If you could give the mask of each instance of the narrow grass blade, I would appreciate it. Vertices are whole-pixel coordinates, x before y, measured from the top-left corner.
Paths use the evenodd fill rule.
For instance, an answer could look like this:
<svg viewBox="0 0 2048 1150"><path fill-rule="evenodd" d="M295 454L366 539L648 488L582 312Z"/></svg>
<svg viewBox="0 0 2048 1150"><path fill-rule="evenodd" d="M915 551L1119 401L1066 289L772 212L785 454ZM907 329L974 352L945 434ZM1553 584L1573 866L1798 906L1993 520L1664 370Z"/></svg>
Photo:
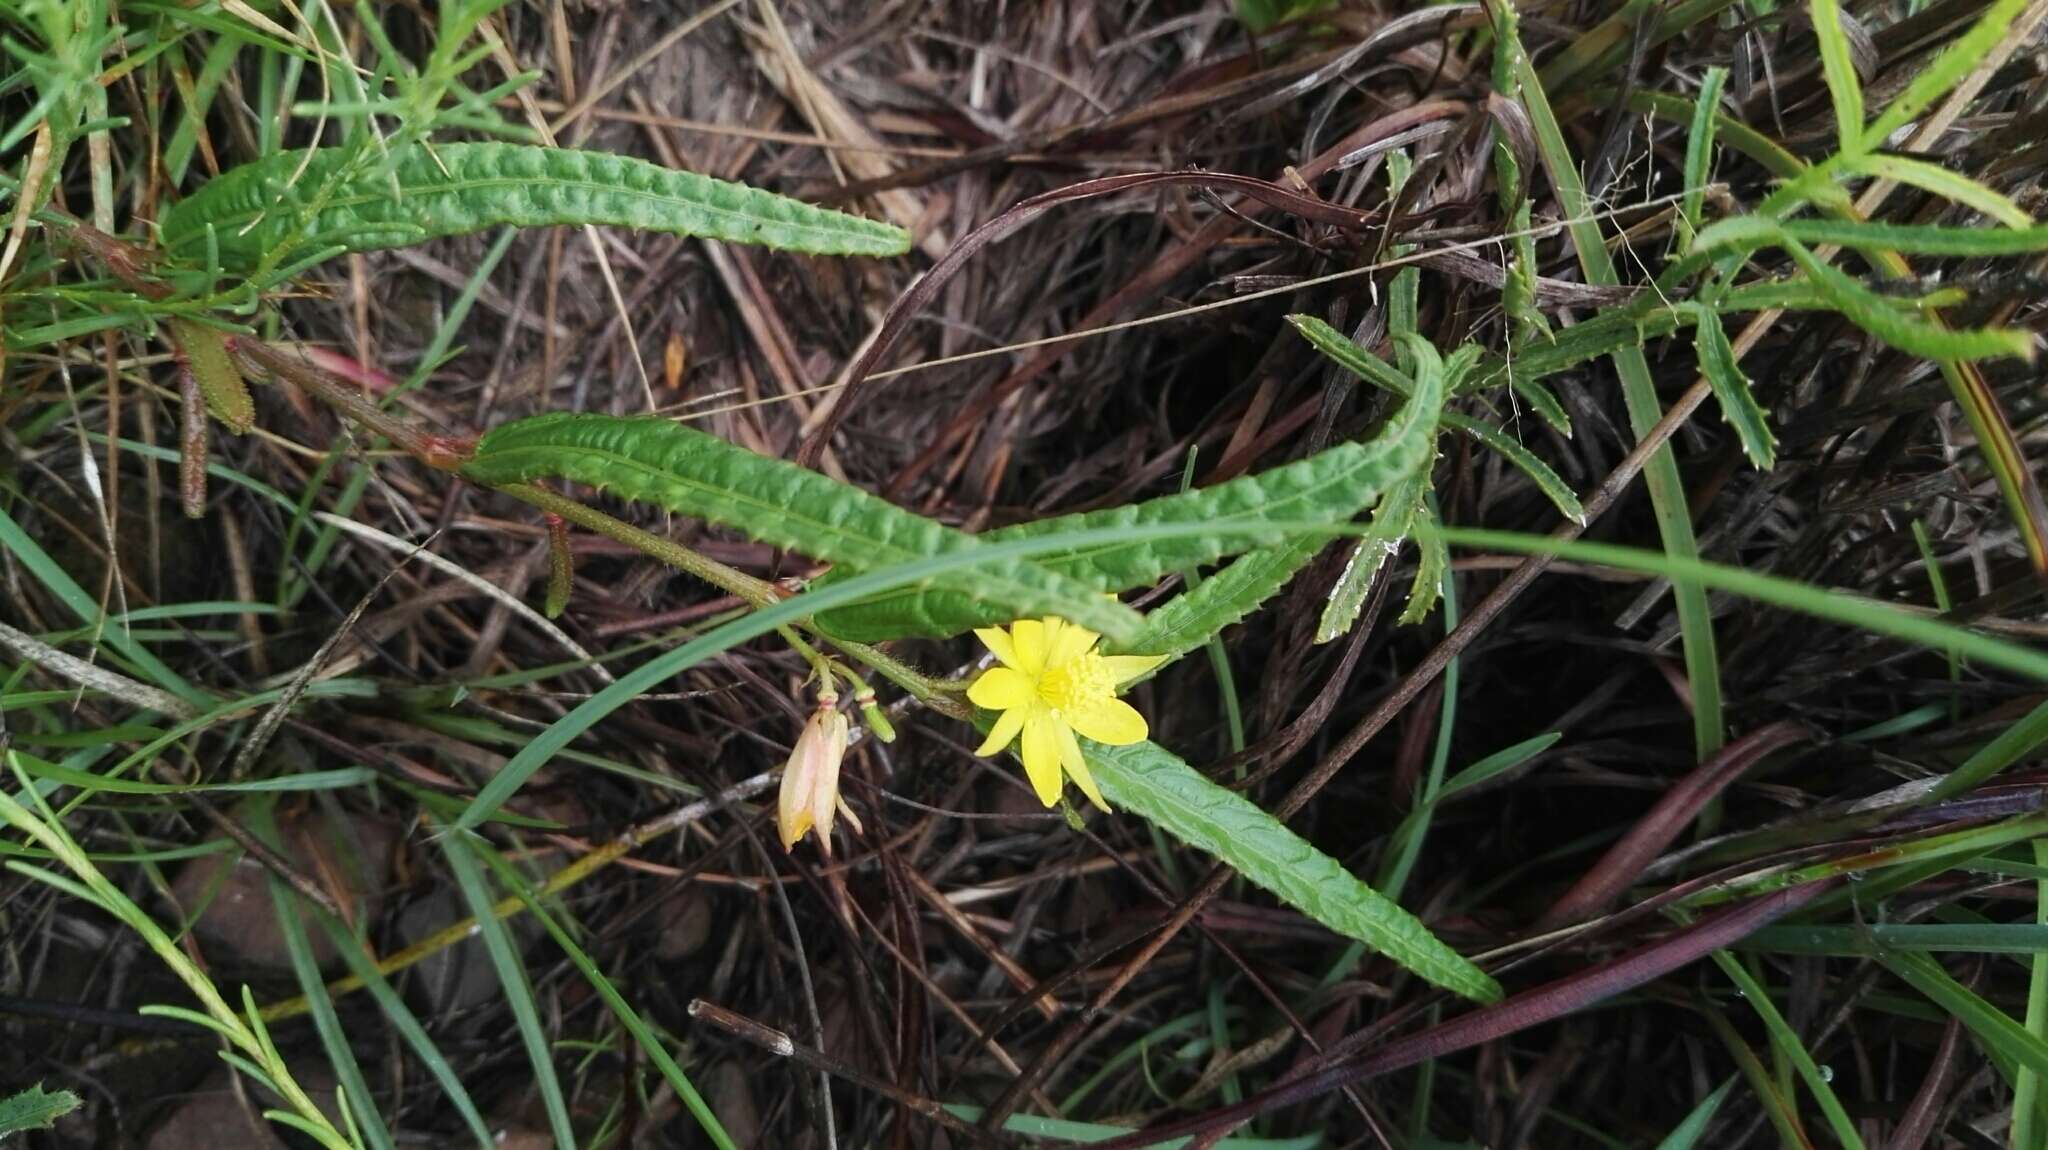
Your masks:
<svg viewBox="0 0 2048 1150"><path fill-rule="evenodd" d="M2023 1150L2038 1146L2042 1075L2032 1067L2022 1066L2016 1075L2010 1145ZM2048 939L2043 939L2032 954L2024 1029L2029 1035L2048 1043ZM2048 879L2036 883L2036 924L2044 934L2048 934ZM2048 841L2037 840L2031 844L2036 866L2048 866Z"/></svg>
<svg viewBox="0 0 2048 1150"><path fill-rule="evenodd" d="M1130 1127L1076 1121L1019 1114L1010 1116L1003 1124L1004 1131L1026 1137L1066 1143L1088 1144L1131 1133ZM1311 1133L1290 1138L1226 1137L1210 1144L1217 1150L1313 1150L1325 1144L1321 1133ZM943 1108L956 1116L970 1122L979 1120L984 1111L980 1106L948 1103ZM1163 1141L1156 1144L1158 1150L1176 1150L1187 1145L1192 1139L1183 1138Z"/></svg>
<svg viewBox="0 0 2048 1150"><path fill-rule="evenodd" d="M1576 164L1527 53L1518 42L1502 46L1510 52L1524 103L1536 132L1544 166L1566 215L1574 221L1569 228L1586 282L1609 286L1619 282ZM1696 758L1703 761L1722 746L1725 736L1719 666L1710 611L1703 588L1689 582L1674 582L1673 588L1693 705ZM1669 444L1655 451L1643 471L1663 547L1674 559L1689 560L1698 556L1686 492ZM1664 415L1647 359L1638 343L1611 352L1622 385L1632 433L1645 437Z"/></svg>
<svg viewBox="0 0 2048 1150"><path fill-rule="evenodd" d="M497 852L484 847L480 855L502 883L512 890L603 1000L660 1071L718 1150L737 1150L732 1139L662 1041L558 921L545 908L531 888Z"/></svg>
<svg viewBox="0 0 2048 1150"><path fill-rule="evenodd" d="M1731 1077L1703 1100L1657 1145L1656 1150L1691 1150L1698 1145L1719 1109L1730 1093L1737 1080Z"/></svg>
<svg viewBox="0 0 2048 1150"><path fill-rule="evenodd" d="M1711 957L1737 987L1740 994L1762 1021L1780 1055L1790 1060L1821 1108L1838 1143L1848 1150L1861 1150L1864 1145L1855 1124L1833 1091L1829 1075L1822 1072L1800 1038L1770 999L1767 991L1750 973L1735 956L1724 950L1716 950Z"/></svg>
<svg viewBox="0 0 2048 1150"><path fill-rule="evenodd" d="M273 875L269 882L272 903L301 992L307 996L320 1042L341 1086L359 1132L368 1145L379 1150L394 1150L394 1143L353 1052L316 963L304 923L305 908L286 883Z"/></svg>
<svg viewBox="0 0 2048 1150"><path fill-rule="evenodd" d="M523 962L504 923L492 911L494 900L466 832L458 829L440 836L439 842L458 885L470 909L515 1020L557 1147L574 1149L576 1142L563 1092L554 1067L552 1052Z"/></svg>
<svg viewBox="0 0 2048 1150"><path fill-rule="evenodd" d="M1891 952L1878 955L1879 962L1952 1016L1960 1019L1982 1043L2011 1066L2027 1068L2037 1075L2048 1075L2048 1042L1955 980L1934 959L1924 954Z"/></svg>
<svg viewBox="0 0 2048 1150"><path fill-rule="evenodd" d="M86 592L0 507L0 546L9 552L56 597L93 630L96 637L122 655L157 686L195 705L206 706L212 702L207 696L163 663L151 652L129 637L125 628L109 623L94 597Z"/></svg>
<svg viewBox="0 0 2048 1150"><path fill-rule="evenodd" d="M421 1063L462 1118L480 1150L494 1150L498 1143L451 1065L357 939L340 922L315 909L316 918L352 974L370 994L387 1021L419 1058Z"/></svg>
<svg viewBox="0 0 2048 1150"><path fill-rule="evenodd" d="M1451 545L1508 551L1519 554L1548 554L1589 563L1690 580L1762 602L1943 651L1954 650L1990 665L2048 682L2048 654L1988 636L1928 616L1912 613L1873 599L1723 565L1604 544L1562 541L1549 537L1477 529L1444 527L1435 529Z"/></svg>
<svg viewBox="0 0 2048 1150"><path fill-rule="evenodd" d="M1448 779L1438 797L1438 802L1460 792L1480 785L1512 770L1555 746L1563 737L1562 732L1548 732L1515 744L1473 763Z"/></svg>
<svg viewBox="0 0 2048 1150"><path fill-rule="evenodd" d="M1846 153L1860 150L1865 138L1864 105L1861 87L1837 0L1810 0L1810 14L1820 53L1826 83L1834 110L1840 146Z"/></svg>

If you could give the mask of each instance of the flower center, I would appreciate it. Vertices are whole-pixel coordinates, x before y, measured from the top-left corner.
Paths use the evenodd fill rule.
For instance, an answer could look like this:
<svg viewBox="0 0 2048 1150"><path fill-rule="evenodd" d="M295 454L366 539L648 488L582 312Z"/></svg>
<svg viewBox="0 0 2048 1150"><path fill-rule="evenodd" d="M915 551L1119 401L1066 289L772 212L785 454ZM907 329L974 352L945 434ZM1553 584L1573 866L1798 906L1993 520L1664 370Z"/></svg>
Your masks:
<svg viewBox="0 0 2048 1150"><path fill-rule="evenodd" d="M1041 699L1056 711L1079 711L1100 700L1114 695L1115 681L1112 673L1099 656L1090 653L1045 670L1039 681L1039 692Z"/></svg>

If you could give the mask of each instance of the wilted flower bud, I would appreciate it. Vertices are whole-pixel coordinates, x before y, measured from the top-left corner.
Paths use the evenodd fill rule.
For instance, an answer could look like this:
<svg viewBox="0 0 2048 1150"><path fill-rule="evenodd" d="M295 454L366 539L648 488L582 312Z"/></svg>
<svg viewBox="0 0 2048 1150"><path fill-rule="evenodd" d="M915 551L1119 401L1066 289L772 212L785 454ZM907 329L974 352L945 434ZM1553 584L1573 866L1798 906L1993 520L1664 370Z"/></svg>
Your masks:
<svg viewBox="0 0 2048 1150"><path fill-rule="evenodd" d="M848 744L849 725L846 716L837 709L837 694L827 693L821 694L818 706L806 723L785 766L779 794L778 823L782 844L787 852L815 827L819 834L821 851L829 857L835 811L845 809L838 796L840 767ZM847 811L849 821L858 830L859 822Z"/></svg>
<svg viewBox="0 0 2048 1150"><path fill-rule="evenodd" d="M855 701L862 711L863 720L872 734L883 743L894 743L896 736L895 728L879 705L872 689L864 689L857 693Z"/></svg>

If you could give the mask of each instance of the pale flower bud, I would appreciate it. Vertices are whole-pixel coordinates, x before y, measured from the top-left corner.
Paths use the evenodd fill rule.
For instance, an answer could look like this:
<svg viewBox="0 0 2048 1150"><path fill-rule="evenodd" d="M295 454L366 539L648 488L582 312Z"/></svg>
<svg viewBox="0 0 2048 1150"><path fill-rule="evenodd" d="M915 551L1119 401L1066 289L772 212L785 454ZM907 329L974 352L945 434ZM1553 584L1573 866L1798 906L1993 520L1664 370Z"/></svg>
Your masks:
<svg viewBox="0 0 2048 1150"><path fill-rule="evenodd" d="M779 795L778 823L782 844L788 852L815 827L819 834L821 851L829 857L835 809L844 809L838 798L840 768L848 743L849 724L846 716L836 708L837 695L821 695L819 705L805 725L784 768ZM848 818L858 830L859 823Z"/></svg>

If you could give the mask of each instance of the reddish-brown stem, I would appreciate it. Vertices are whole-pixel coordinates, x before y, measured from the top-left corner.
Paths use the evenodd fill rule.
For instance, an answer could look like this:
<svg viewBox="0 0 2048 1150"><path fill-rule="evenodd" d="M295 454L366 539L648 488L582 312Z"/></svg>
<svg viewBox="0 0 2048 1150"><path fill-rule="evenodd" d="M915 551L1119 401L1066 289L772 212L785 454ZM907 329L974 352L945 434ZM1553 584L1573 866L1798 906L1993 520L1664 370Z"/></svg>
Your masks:
<svg viewBox="0 0 2048 1150"><path fill-rule="evenodd" d="M431 467L446 471L457 470L474 452L474 441L425 432L400 416L387 411L354 386L302 356L254 339L232 340L230 349L252 373L272 375L301 387L342 414L382 436Z"/></svg>

